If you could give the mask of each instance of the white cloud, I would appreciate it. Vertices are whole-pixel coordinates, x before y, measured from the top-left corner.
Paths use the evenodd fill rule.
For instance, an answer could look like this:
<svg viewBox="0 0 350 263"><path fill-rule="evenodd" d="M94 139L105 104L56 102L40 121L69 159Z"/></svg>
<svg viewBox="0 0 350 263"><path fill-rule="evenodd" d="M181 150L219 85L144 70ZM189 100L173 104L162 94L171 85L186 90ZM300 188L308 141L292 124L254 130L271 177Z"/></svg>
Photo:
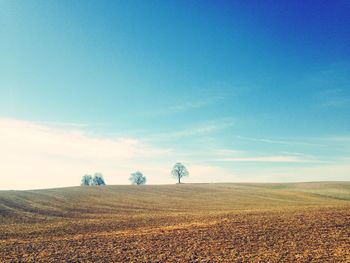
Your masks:
<svg viewBox="0 0 350 263"><path fill-rule="evenodd" d="M197 164L195 165L190 165L189 164L188 169L190 172L190 176L188 179L184 178L185 183L186 182L197 183L201 183L206 182L204 183L221 182L235 182L239 181L239 176L232 171L227 170L221 167L211 165Z"/></svg>
<svg viewBox="0 0 350 263"><path fill-rule="evenodd" d="M135 166L149 159L156 158L162 158L171 152L167 149L159 149L145 144L137 139L129 138L118 138L114 139L95 137L77 129L66 129L48 126L31 122L8 119L0 119L0 141L1 149L0 153L1 171L2 176L0 189L17 188L33 188L65 186L78 184L81 176L85 173L92 173L96 171L100 171L109 176L111 182L118 183L127 183L128 174L135 169L141 169Z"/></svg>
<svg viewBox="0 0 350 263"><path fill-rule="evenodd" d="M18 120L0 118L0 189L25 189L59 187L79 185L81 177L86 173L102 172L108 184L129 184L128 179L131 172L139 170L146 174L149 184L175 183L169 174L174 163L178 161L182 162L187 166L191 176L183 181L188 182L229 182L252 181L301 181L322 180L326 177L330 180L348 180L350 169L347 159L324 163L310 156L299 154L286 153L282 155L255 156L247 152L212 147L204 159L200 149L189 150L184 153L162 148L135 138L123 137L111 138L94 136L79 127L50 125ZM296 163L301 165L290 167L286 166L258 168L251 164L238 166L236 162Z"/></svg>
<svg viewBox="0 0 350 263"><path fill-rule="evenodd" d="M346 161L332 164L319 164L314 166L306 167L293 167L293 169L272 169L272 168L262 171L254 177L254 180L262 182L295 182L318 181L349 181L350 177L349 175L350 173L350 158Z"/></svg>

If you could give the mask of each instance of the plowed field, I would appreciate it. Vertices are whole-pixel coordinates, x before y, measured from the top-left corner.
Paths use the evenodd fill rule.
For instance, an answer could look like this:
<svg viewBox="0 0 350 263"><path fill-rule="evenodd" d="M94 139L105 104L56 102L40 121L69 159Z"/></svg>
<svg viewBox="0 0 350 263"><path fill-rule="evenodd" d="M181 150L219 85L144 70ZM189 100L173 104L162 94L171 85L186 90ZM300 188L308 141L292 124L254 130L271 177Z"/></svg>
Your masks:
<svg viewBox="0 0 350 263"><path fill-rule="evenodd" d="M83 187L28 191L0 191L0 262L7 262L350 262L350 183L339 183L269 184L189 184L166 186L127 186Z"/></svg>

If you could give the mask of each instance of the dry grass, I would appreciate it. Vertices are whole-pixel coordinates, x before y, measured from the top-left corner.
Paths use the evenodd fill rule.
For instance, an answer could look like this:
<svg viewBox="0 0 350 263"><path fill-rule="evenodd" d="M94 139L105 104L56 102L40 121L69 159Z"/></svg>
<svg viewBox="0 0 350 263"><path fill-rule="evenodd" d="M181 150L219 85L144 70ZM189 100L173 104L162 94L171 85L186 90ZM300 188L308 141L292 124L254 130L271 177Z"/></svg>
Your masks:
<svg viewBox="0 0 350 263"><path fill-rule="evenodd" d="M89 261L100 262L287 262L350 262L350 182L336 183L322 183L278 184L192 184L157 186L127 186L81 187L31 191L0 191L0 262L21 262L25 261L40 262L54 262L58 261L83 262Z"/></svg>

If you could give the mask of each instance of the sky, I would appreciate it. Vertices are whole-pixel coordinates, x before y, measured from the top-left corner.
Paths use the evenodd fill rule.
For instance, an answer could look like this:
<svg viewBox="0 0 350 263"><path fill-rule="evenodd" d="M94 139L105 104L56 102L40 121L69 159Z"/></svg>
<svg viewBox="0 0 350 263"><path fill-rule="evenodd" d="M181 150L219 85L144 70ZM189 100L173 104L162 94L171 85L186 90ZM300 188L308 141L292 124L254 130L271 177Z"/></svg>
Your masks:
<svg viewBox="0 0 350 263"><path fill-rule="evenodd" d="M188 168L190 176L183 181L189 183L234 182L282 182L350 180L350 2L346 0L330 1L121 1L53 1L35 0L23 1L1 0L0 8L0 189L32 189L71 186L79 185L83 174L102 173L107 184L129 184L130 173L139 170L145 174L148 184L169 184L177 182L169 175L174 163L181 162Z"/></svg>

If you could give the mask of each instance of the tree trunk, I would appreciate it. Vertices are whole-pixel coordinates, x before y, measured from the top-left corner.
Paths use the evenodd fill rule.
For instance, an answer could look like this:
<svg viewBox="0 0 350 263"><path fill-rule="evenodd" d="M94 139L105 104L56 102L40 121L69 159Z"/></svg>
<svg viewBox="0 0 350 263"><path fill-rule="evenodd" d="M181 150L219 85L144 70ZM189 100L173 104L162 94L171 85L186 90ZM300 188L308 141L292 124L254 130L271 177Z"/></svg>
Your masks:
<svg viewBox="0 0 350 263"><path fill-rule="evenodd" d="M178 178L178 184L182 183L180 181L181 177L179 175Z"/></svg>

